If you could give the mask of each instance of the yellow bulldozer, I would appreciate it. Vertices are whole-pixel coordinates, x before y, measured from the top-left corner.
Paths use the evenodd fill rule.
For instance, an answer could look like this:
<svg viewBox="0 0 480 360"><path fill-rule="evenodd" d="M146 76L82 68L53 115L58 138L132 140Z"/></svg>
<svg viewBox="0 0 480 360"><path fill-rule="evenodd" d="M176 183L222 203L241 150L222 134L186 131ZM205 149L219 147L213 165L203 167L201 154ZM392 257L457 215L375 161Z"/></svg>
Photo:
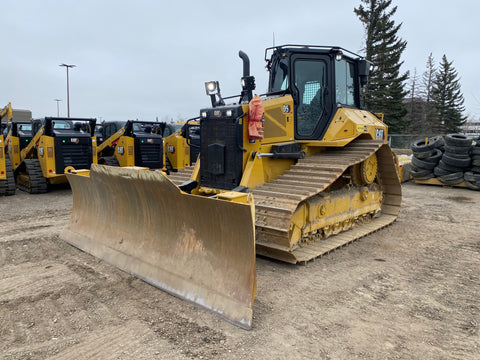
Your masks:
<svg viewBox="0 0 480 360"><path fill-rule="evenodd" d="M371 70L371 63L358 55L338 47L287 45L268 48L265 53L269 75L268 93L258 96L253 94L255 79L251 76L248 56L240 51L243 62L242 92L235 102L227 104L219 91L219 82L206 82L206 91L211 99L211 106L200 110L200 159L195 165L189 181L177 186L162 173L131 169L93 166L89 174L67 174L75 197L70 221L62 236L66 241L127 271L164 290L198 305L243 328L251 328L252 307L256 291L255 255L259 254L294 264L309 261L392 223L397 217L401 201L401 191L393 154L387 143L387 127L379 117L361 108L361 92Z"/></svg>

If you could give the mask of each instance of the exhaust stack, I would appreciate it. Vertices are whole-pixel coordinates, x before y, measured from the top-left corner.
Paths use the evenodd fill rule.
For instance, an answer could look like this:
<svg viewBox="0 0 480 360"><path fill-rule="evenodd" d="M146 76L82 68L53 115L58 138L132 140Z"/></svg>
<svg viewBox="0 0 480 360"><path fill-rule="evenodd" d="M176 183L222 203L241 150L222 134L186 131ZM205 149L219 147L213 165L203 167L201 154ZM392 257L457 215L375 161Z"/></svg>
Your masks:
<svg viewBox="0 0 480 360"><path fill-rule="evenodd" d="M253 95L253 91L256 87L255 82L255 78L252 76L250 76L250 61L248 55L244 52L240 50L239 55L243 62L243 76L241 79L242 87L242 91L240 101L240 103L248 103L252 99Z"/></svg>

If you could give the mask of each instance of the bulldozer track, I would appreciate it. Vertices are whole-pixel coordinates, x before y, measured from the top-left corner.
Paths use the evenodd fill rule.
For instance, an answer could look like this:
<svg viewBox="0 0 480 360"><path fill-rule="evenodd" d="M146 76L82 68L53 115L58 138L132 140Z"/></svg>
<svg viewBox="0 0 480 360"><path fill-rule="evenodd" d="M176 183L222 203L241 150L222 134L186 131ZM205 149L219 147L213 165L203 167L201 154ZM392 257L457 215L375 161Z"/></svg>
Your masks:
<svg viewBox="0 0 480 360"><path fill-rule="evenodd" d="M365 140L357 140L342 148L329 148L318 154L300 160L281 176L277 179L251 190L255 200L255 220L257 253L292 263L305 262L328 253L370 233L374 232L394 222L399 212L401 200L401 190L391 152L388 147L383 141ZM371 222L314 242L306 246L290 249L282 245L277 245L281 240L286 241L290 235L290 225L295 210L306 200L326 190L351 166L365 160L373 154L377 154L379 177L383 191L383 200L380 217L374 217Z"/></svg>
<svg viewBox="0 0 480 360"><path fill-rule="evenodd" d="M194 168L194 166L188 166L175 172L171 171L169 175L168 174L168 178L178 186L185 182L186 181L190 180L190 178Z"/></svg>
<svg viewBox="0 0 480 360"><path fill-rule="evenodd" d="M43 175L40 163L38 159L26 159L22 161L25 163L26 170L26 174L21 173L17 173L17 187L21 190L28 192L32 194L47 193L47 182ZM18 179L23 177L24 181Z"/></svg>

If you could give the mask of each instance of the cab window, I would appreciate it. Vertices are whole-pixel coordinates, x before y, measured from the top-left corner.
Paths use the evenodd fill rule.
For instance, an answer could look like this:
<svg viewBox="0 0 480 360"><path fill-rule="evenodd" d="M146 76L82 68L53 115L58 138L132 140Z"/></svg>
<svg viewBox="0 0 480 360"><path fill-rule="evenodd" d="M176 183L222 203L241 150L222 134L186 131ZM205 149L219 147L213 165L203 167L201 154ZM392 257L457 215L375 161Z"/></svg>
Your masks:
<svg viewBox="0 0 480 360"><path fill-rule="evenodd" d="M18 127L19 130L26 131L31 131L32 129L32 124L19 124Z"/></svg>
<svg viewBox="0 0 480 360"><path fill-rule="evenodd" d="M55 129L73 129L73 125L71 121L63 120L56 120L52 122L54 130Z"/></svg>
<svg viewBox="0 0 480 360"><path fill-rule="evenodd" d="M325 100L327 85L327 65L323 60L297 59L294 64L294 85L298 93L299 103L297 107L297 134L301 136L309 136L313 134L325 111Z"/></svg>
<svg viewBox="0 0 480 360"><path fill-rule="evenodd" d="M108 123L104 125L105 133L105 137L108 138L112 136L117 130L117 126L114 124L108 124Z"/></svg>
<svg viewBox="0 0 480 360"><path fill-rule="evenodd" d="M169 126L165 126L165 128L163 132L163 137L167 137L172 134L171 128Z"/></svg>
<svg viewBox="0 0 480 360"><path fill-rule="evenodd" d="M335 62L335 89L336 103L343 104L343 105L359 107L357 103L357 97L355 94L355 68L353 63L349 62L344 59Z"/></svg>
<svg viewBox="0 0 480 360"><path fill-rule="evenodd" d="M271 91L273 92L282 91L286 90L288 87L288 61L286 58L279 60L276 64L276 65L273 70L272 76L273 78L272 87Z"/></svg>

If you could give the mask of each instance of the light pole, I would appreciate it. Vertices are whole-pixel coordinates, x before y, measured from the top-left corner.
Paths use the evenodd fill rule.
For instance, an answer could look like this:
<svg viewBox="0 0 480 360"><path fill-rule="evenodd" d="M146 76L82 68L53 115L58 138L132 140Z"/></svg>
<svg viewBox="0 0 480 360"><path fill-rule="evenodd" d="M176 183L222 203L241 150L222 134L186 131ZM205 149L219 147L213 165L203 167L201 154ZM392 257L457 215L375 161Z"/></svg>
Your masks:
<svg viewBox="0 0 480 360"><path fill-rule="evenodd" d="M63 100L60 99L55 99L53 100L57 102L57 117L59 117L59 102Z"/></svg>
<svg viewBox="0 0 480 360"><path fill-rule="evenodd" d="M70 113L69 98L69 68L72 68L77 66L75 65L61 64L58 66L61 66L66 67L67 73L67 108L68 118L70 117Z"/></svg>

